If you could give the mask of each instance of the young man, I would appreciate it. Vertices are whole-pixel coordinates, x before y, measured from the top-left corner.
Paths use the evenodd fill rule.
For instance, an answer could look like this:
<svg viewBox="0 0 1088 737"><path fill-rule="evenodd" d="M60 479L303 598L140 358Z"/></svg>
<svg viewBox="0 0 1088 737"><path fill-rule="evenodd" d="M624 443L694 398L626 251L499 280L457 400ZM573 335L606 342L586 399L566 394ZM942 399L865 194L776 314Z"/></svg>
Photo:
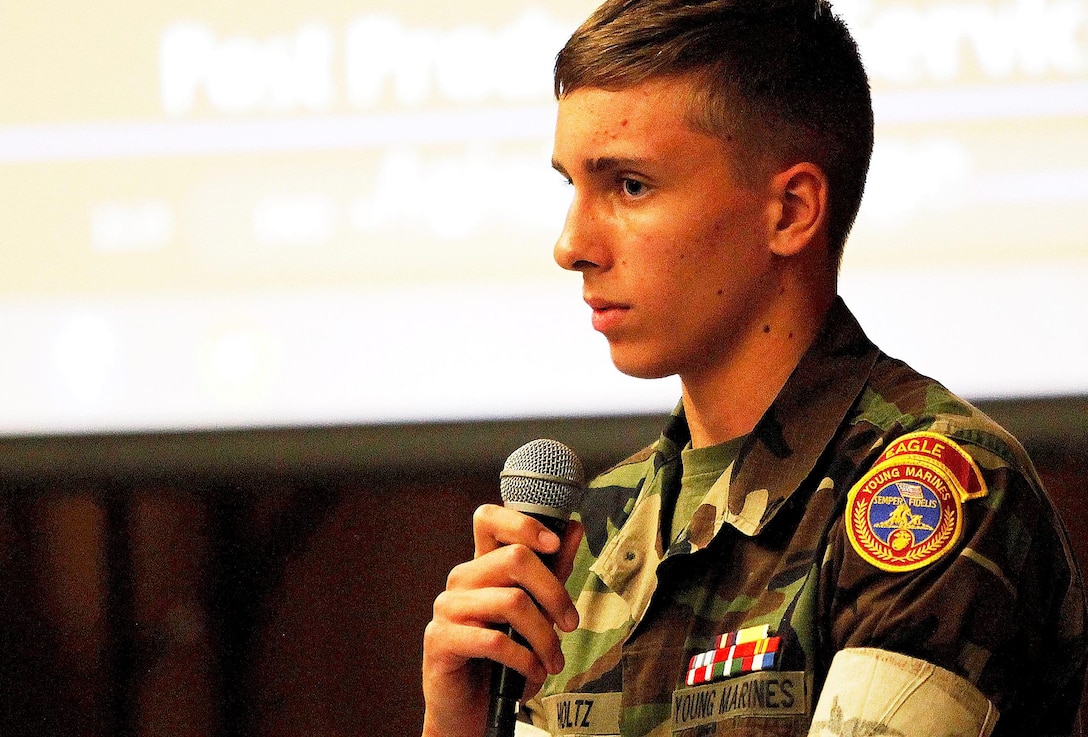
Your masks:
<svg viewBox="0 0 1088 737"><path fill-rule="evenodd" d="M524 672L529 681L522 718L550 734L643 735L965 734L1038 735L1071 733L1085 666L1084 599L1069 545L1030 463L1014 439L966 403L872 346L835 292L839 256L859 204L872 144L872 115L867 80L848 32L823 0L608 0L571 38L555 64L559 108L553 164L573 186L573 201L554 255L560 266L581 273L594 327L607 338L616 367L639 378L679 374L683 399L659 441L593 481L572 534L562 541L523 515L495 506L482 507L474 521L476 557L452 571L424 639L425 736L482 735L489 658ZM508 622L530 642L524 648L493 628ZM534 552L559 552L555 574L543 567Z"/></svg>

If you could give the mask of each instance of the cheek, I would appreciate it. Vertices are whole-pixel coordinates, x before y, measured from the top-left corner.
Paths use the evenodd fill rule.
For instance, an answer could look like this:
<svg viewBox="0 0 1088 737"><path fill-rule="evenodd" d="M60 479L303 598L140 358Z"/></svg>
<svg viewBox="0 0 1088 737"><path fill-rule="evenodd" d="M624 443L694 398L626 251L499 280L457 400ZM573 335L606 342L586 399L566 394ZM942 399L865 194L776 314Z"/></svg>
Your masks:
<svg viewBox="0 0 1088 737"><path fill-rule="evenodd" d="M718 278L726 278L741 262L746 261L745 248L741 241L743 234L737 232L732 221L721 217L718 221L690 225L677 241L678 247L673 255L674 268L682 278L690 279L694 284Z"/></svg>
<svg viewBox="0 0 1088 737"><path fill-rule="evenodd" d="M763 221L757 212L747 209L742 209L717 218L709 227L706 234L706 242L714 246L737 267L745 269L754 268L769 260L770 252Z"/></svg>

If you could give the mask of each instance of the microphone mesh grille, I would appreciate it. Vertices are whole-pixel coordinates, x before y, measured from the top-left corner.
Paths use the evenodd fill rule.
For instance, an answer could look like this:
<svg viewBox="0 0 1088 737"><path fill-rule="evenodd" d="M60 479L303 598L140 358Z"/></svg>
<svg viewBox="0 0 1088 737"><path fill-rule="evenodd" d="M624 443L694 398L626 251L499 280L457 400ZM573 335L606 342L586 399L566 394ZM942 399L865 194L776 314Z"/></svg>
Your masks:
<svg viewBox="0 0 1088 737"><path fill-rule="evenodd" d="M561 442L548 439L538 439L524 445L509 456L505 462L500 481L500 492L504 502L528 503L553 508L568 516L580 501L585 483L585 471L581 460L575 452Z"/></svg>

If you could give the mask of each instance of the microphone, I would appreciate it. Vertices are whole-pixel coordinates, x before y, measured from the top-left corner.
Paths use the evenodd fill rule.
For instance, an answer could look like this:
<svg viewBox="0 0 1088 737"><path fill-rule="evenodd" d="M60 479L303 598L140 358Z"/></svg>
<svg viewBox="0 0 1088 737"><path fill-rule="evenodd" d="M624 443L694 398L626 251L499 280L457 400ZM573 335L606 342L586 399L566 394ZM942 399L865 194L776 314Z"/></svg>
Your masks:
<svg viewBox="0 0 1088 737"><path fill-rule="evenodd" d="M560 442L548 439L538 439L524 445L508 457L500 474L500 491L505 507L517 510L534 518L561 537L567 526L570 514L580 501L585 483L584 467L576 453ZM518 709L525 685L525 677L514 669L493 662L485 737L512 737ZM522 645L528 644L509 624L504 631ZM541 559L550 569L554 562L555 555L542 555Z"/></svg>

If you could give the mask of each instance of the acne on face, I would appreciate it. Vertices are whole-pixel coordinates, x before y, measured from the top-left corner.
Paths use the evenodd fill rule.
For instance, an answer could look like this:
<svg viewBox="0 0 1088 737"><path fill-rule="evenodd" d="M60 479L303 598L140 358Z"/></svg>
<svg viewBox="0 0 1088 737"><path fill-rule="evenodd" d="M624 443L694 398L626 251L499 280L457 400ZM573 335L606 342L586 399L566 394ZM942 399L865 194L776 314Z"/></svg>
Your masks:
<svg viewBox="0 0 1088 737"><path fill-rule="evenodd" d="M765 244L768 228L766 193L742 184L733 163L737 158L728 141L694 130L688 122L690 91L683 82L658 80L615 92L591 88L574 91L561 99L554 150L554 165L573 184L574 196L564 230L556 246L556 260L564 267L582 272L586 299L593 305L617 306L604 318L604 310L594 310L595 326L608 338L613 360L619 369L634 376L656 376L697 371L706 363L727 360L732 347L760 333L765 321L752 319L770 289L767 279L772 260Z"/></svg>

